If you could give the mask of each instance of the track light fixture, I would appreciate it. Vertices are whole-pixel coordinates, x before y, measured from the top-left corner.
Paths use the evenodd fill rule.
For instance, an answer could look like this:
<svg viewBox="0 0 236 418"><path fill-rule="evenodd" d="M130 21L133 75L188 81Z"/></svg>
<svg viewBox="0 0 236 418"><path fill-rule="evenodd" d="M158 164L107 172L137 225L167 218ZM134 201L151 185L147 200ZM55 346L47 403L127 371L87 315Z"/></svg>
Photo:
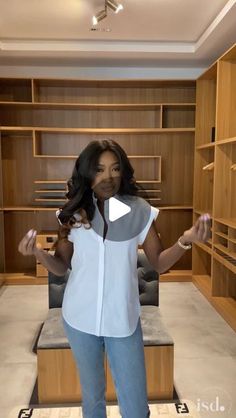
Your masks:
<svg viewBox="0 0 236 418"><path fill-rule="evenodd" d="M107 12L105 8L104 10L102 10L95 15L93 16L92 21L93 25L97 25L99 21L101 21L103 19L107 16Z"/></svg>
<svg viewBox="0 0 236 418"><path fill-rule="evenodd" d="M116 13L117 13L122 10L123 10L123 5L119 3L119 4L114 0L105 0L105 2L104 9L99 12L95 15L93 16L92 21L93 25L97 25L99 21L100 21L107 17L107 8L109 8L115 12Z"/></svg>
<svg viewBox="0 0 236 418"><path fill-rule="evenodd" d="M115 13L117 13L122 10L123 10L123 6L122 4L118 4L113 0L106 0L105 2L106 6L107 6L112 9Z"/></svg>

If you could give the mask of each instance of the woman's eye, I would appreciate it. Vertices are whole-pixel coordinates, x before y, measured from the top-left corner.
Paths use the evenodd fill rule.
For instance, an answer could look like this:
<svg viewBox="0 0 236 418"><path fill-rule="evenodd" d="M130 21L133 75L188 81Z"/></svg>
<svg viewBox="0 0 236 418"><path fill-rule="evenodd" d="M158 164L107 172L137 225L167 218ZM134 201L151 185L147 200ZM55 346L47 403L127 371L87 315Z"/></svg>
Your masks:
<svg viewBox="0 0 236 418"><path fill-rule="evenodd" d="M102 168L98 168L97 167L96 172L102 172L103 171Z"/></svg>
<svg viewBox="0 0 236 418"><path fill-rule="evenodd" d="M116 171L120 171L120 167L115 167L114 170Z"/></svg>

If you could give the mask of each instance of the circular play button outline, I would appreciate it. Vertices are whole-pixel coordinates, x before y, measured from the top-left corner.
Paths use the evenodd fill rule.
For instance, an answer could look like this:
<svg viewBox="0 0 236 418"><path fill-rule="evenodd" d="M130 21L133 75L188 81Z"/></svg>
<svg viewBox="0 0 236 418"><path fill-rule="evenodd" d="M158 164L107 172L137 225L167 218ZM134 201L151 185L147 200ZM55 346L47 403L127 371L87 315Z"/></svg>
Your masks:
<svg viewBox="0 0 236 418"><path fill-rule="evenodd" d="M120 242L130 240L139 235L145 228L150 218L151 210L151 205L144 199L138 196L125 194L123 195L117 193L104 201L104 217L102 215L97 204L97 199L93 196L96 209L93 218L91 222L91 226L95 232L97 234L103 238L105 224L104 219L105 219L108 228L106 233L105 240ZM121 203L120 208L126 205L129 209L126 214L122 214L119 216L118 212L113 214L116 220L110 220L111 210L110 205L114 205L114 202L118 209L119 203ZM112 210L114 212L114 206Z"/></svg>

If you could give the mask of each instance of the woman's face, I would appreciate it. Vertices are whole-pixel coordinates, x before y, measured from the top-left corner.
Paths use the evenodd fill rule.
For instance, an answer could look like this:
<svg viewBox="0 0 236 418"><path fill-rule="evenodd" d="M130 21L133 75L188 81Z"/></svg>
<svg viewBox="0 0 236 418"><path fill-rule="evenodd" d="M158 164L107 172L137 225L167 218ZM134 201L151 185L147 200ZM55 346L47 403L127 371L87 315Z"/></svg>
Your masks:
<svg viewBox="0 0 236 418"><path fill-rule="evenodd" d="M105 200L111 197L119 191L121 180L121 174L119 161L117 157L113 152L109 151L104 151L100 156L97 167L96 168L96 172L94 180L92 184L92 188L97 198L101 200Z"/></svg>

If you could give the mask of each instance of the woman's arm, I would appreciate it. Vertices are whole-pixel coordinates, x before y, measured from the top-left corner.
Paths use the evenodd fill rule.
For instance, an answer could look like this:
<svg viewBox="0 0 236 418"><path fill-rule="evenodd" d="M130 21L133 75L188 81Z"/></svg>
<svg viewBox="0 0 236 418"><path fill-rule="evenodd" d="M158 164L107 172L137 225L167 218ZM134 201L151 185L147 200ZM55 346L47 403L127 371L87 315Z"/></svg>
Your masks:
<svg viewBox="0 0 236 418"><path fill-rule="evenodd" d="M186 250L182 248L178 242L177 242L172 246L167 249L162 250L161 242L158 236L156 231L154 221L151 227L143 244L143 249L149 261L158 273L162 273L166 271L179 260ZM193 226L183 234L180 238L180 244L187 245L192 243L198 241L204 242L208 240L210 236L210 218L207 214L201 216Z"/></svg>
<svg viewBox="0 0 236 418"><path fill-rule="evenodd" d="M54 255L50 254L39 247L36 246L36 231L30 230L23 238L20 242L18 248L19 252L26 256L29 255L34 255L43 265L46 269L59 276L63 276L71 265L71 260L73 253L73 244L66 239L59 240L57 244L56 250Z"/></svg>

